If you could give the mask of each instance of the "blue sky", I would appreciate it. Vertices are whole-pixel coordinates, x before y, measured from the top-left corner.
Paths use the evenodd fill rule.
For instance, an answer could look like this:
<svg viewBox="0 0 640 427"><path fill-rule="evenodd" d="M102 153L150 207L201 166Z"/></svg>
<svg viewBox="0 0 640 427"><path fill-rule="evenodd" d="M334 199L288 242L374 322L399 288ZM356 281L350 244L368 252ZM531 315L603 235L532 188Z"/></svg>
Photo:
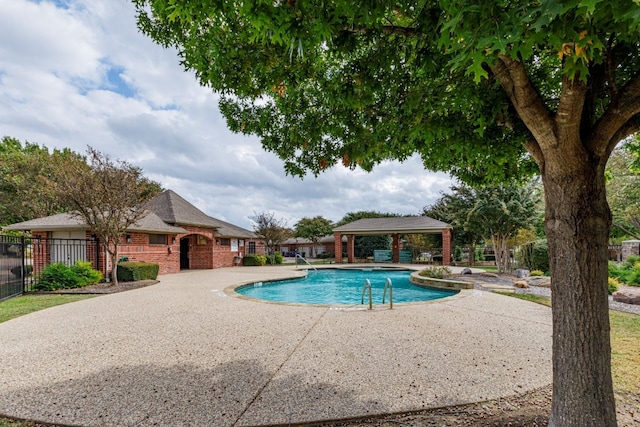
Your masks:
<svg viewBox="0 0 640 427"><path fill-rule="evenodd" d="M59 148L66 147L83 153L88 145L112 156L140 166L148 177L177 192L209 215L251 229L250 217L257 212L273 212L292 226L301 218L320 215L337 222L346 212L366 210L404 214L419 214L423 207L432 204L451 184L448 175L426 172L415 156L404 163L386 162L370 173L334 167L319 177L293 178L285 175L281 159L261 149L259 139L230 133L218 110L216 94L199 86L193 74L184 72L175 51L158 46L137 31L133 6L129 0L2 0L0 4L0 134Z"/></svg>

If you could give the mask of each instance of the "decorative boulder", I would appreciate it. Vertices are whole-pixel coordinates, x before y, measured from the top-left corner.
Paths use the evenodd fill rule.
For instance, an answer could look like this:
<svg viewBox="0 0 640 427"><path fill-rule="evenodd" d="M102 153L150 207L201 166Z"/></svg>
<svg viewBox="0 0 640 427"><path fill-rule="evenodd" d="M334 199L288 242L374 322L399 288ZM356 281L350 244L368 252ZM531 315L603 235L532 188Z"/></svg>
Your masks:
<svg viewBox="0 0 640 427"><path fill-rule="evenodd" d="M636 305L640 305L640 289L627 289L621 290L613 293L613 300L619 302L623 303Z"/></svg>
<svg viewBox="0 0 640 427"><path fill-rule="evenodd" d="M464 268L461 272L461 274L472 274L472 270L469 268Z"/></svg>
<svg viewBox="0 0 640 427"><path fill-rule="evenodd" d="M528 276L529 276L530 272L528 269L516 269L515 272L515 274L517 278L524 278Z"/></svg>
<svg viewBox="0 0 640 427"><path fill-rule="evenodd" d="M494 278L498 278L499 276L497 274L489 272L484 272L484 271L480 273L480 276L485 277Z"/></svg>
<svg viewBox="0 0 640 427"><path fill-rule="evenodd" d="M513 286L517 288L529 288L529 284L524 280L519 280L514 283Z"/></svg>

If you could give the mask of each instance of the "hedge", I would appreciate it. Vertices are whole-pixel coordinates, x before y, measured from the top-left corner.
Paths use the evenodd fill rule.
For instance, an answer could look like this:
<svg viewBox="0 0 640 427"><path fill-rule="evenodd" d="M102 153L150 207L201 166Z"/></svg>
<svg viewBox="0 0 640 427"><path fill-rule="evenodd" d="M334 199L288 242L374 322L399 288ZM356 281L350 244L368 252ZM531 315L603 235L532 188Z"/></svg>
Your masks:
<svg viewBox="0 0 640 427"><path fill-rule="evenodd" d="M130 282L144 280L153 280L157 279L159 269L159 265L154 263L140 262L122 262L118 263L117 274L118 281L126 282Z"/></svg>
<svg viewBox="0 0 640 427"><path fill-rule="evenodd" d="M248 254L243 257L243 266L262 266L266 265L267 260L266 256L262 255L252 254Z"/></svg>

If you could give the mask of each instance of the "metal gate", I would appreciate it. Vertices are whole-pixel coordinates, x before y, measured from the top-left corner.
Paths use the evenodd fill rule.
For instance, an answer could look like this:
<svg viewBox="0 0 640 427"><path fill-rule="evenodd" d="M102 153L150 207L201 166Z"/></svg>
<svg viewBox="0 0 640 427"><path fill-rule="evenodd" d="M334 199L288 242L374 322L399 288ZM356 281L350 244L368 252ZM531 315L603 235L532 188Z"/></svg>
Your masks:
<svg viewBox="0 0 640 427"><path fill-rule="evenodd" d="M70 266L81 260L91 261L94 269L100 270L100 260L102 256L98 239L68 239L16 236L0 235L0 301L33 290L33 286L37 281L42 270L51 263L61 263Z"/></svg>

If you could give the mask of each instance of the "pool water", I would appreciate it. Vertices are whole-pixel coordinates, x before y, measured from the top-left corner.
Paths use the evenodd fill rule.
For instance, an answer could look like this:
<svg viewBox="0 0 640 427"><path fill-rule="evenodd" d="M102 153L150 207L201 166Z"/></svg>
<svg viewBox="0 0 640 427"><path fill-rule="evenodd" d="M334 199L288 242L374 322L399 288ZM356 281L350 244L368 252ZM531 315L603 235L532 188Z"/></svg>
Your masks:
<svg viewBox="0 0 640 427"><path fill-rule="evenodd" d="M234 289L238 293L248 297L270 301L327 305L340 304L352 305L361 304L363 284L365 280L369 279L372 289L373 304L381 304L386 279L390 278L393 285L393 303L399 303L424 301L442 298L454 295L458 291L440 290L424 288L414 285L409 280L411 270L361 269L323 269L316 271L310 270L305 278L298 279L257 283ZM368 304L368 291L365 295L365 304ZM388 292L384 303L389 304L389 297Z"/></svg>

